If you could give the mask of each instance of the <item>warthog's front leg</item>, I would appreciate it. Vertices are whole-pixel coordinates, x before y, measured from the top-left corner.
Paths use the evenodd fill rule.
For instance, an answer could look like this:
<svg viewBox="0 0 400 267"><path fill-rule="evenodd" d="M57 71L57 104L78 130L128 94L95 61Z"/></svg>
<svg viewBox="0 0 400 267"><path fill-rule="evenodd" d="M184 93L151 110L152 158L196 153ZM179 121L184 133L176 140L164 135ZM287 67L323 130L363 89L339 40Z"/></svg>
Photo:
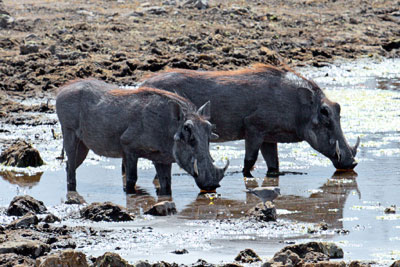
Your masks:
<svg viewBox="0 0 400 267"><path fill-rule="evenodd" d="M171 185L171 170L172 164L165 164L153 162L156 169L157 175L158 181L159 179L160 188L158 192L156 193L159 195L170 195L172 194Z"/></svg>
<svg viewBox="0 0 400 267"><path fill-rule="evenodd" d="M277 143L270 143L264 142L261 146L261 152L265 161L266 161L268 168L268 173L273 174L278 174L279 172L279 165L278 152Z"/></svg>
<svg viewBox="0 0 400 267"><path fill-rule="evenodd" d="M63 135L63 144L67 157L67 168L66 166L67 174L67 191L76 191L76 170L83 162L87 155L89 150L85 144L77 137L74 130L68 129L62 129Z"/></svg>
<svg viewBox="0 0 400 267"><path fill-rule="evenodd" d="M123 156L123 165L125 166L126 176L126 193L129 194L133 194L136 192L135 187L137 180L137 167L138 159L139 158L134 155L130 154Z"/></svg>

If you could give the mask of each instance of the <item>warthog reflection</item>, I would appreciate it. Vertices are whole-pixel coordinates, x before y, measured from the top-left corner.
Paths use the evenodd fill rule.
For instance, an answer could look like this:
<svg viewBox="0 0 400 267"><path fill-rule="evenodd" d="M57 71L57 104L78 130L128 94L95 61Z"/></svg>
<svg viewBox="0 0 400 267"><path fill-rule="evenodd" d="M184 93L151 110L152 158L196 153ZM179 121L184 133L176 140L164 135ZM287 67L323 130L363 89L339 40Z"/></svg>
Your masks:
<svg viewBox="0 0 400 267"><path fill-rule="evenodd" d="M4 172L0 172L0 177L12 184L14 184L18 185L22 187L27 187L31 188L39 183L40 180L43 173L44 172L41 172L31 175L24 173L16 172L6 171Z"/></svg>

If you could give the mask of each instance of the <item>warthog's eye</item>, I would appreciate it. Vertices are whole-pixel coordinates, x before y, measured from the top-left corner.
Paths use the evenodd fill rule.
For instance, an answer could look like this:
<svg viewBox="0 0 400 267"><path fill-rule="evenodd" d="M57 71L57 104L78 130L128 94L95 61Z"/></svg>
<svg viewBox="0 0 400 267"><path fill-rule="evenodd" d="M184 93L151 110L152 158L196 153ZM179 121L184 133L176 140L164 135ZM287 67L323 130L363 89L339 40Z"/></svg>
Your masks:
<svg viewBox="0 0 400 267"><path fill-rule="evenodd" d="M190 127L188 125L184 125L183 128L184 131L189 132L190 132Z"/></svg>
<svg viewBox="0 0 400 267"><path fill-rule="evenodd" d="M323 106L321 109L321 111L320 111L322 115L327 116L325 117L329 117L329 111L327 107Z"/></svg>

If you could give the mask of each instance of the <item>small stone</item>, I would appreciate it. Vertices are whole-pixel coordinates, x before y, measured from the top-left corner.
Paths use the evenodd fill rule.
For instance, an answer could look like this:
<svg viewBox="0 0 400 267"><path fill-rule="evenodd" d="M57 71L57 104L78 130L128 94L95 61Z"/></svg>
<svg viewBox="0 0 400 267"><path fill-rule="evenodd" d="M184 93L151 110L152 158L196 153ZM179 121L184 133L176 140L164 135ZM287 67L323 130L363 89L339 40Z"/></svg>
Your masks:
<svg viewBox="0 0 400 267"><path fill-rule="evenodd" d="M190 253L185 249L182 249L178 250L177 248L177 250L170 252L178 255L186 254Z"/></svg>
<svg viewBox="0 0 400 267"><path fill-rule="evenodd" d="M328 224L324 222L320 222L322 223L319 223L318 228L323 231L324 231L328 230Z"/></svg>
<svg viewBox="0 0 400 267"><path fill-rule="evenodd" d="M65 204L75 204L82 205L86 203L86 202L82 196L78 193L75 191L68 191L67 196L67 201L66 199Z"/></svg>
<svg viewBox="0 0 400 267"><path fill-rule="evenodd" d="M208 0L188 0L182 5L185 7L195 8L200 9L205 9L209 8Z"/></svg>
<svg viewBox="0 0 400 267"><path fill-rule="evenodd" d="M83 218L89 219L93 221L106 221L110 222L112 221L116 222L121 221L129 221L134 220L132 216L126 212L124 208L118 205L114 204L110 202L106 202L102 203L94 203L82 209L80 213Z"/></svg>
<svg viewBox="0 0 400 267"><path fill-rule="evenodd" d="M94 266L99 267L107 267L111 266L120 267L131 267L135 266L130 264L119 255L115 253L107 252L106 253L96 259Z"/></svg>
<svg viewBox="0 0 400 267"><path fill-rule="evenodd" d="M276 207L270 202L266 202L266 203L265 207L262 203L260 203L256 206L248 211L246 217L255 219L258 221L263 221L267 222L272 221L276 221L277 219Z"/></svg>
<svg viewBox="0 0 400 267"><path fill-rule="evenodd" d="M177 213L176 207L174 202L170 201L163 201L154 205L154 206L144 213L144 214L148 215L159 216L163 216L172 215Z"/></svg>
<svg viewBox="0 0 400 267"><path fill-rule="evenodd" d="M215 267L215 265L207 262L208 261L206 261L202 259L198 259L198 261L190 266L193 267Z"/></svg>
<svg viewBox="0 0 400 267"><path fill-rule="evenodd" d="M47 209L44 205L42 201L39 201L30 196L26 195L24 196L16 196L11 202L7 210L7 215L12 216L21 216L26 214L29 212L36 214L45 212Z"/></svg>
<svg viewBox="0 0 400 267"><path fill-rule="evenodd" d="M38 221L38 217L32 213L27 213L22 217L18 219L15 220L8 225L7 228L11 229L26 228L30 227L32 225L37 225L39 220Z"/></svg>
<svg viewBox="0 0 400 267"><path fill-rule="evenodd" d="M392 205L392 206L385 208L384 213L387 214L395 214L396 212L396 205Z"/></svg>
<svg viewBox="0 0 400 267"><path fill-rule="evenodd" d="M135 263L134 266L137 267L151 267L151 264L146 261L139 261Z"/></svg>
<svg viewBox="0 0 400 267"><path fill-rule="evenodd" d="M39 48L37 44L31 43L29 44L25 44L20 46L20 53L21 55L25 55L39 52Z"/></svg>
<svg viewBox="0 0 400 267"><path fill-rule="evenodd" d="M21 240L17 240L19 241L8 241L1 243L0 244L0 254L7 253L14 253L19 255L28 256L32 258L36 258L41 256L50 251L50 247L46 244L43 243L39 241Z"/></svg>
<svg viewBox="0 0 400 267"><path fill-rule="evenodd" d="M14 143L1 154L0 158L0 162L7 166L12 166L24 168L25 167L37 167L43 165L43 161L38 151L25 141L20 141L20 140Z"/></svg>
<svg viewBox="0 0 400 267"><path fill-rule="evenodd" d="M285 251L281 251L275 254L273 258L269 261L263 264L262 267L266 267L275 266L274 264L280 264L283 266L301 266L302 261L300 257L295 253L293 251L287 250Z"/></svg>
<svg viewBox="0 0 400 267"><path fill-rule="evenodd" d="M48 223L60 222L62 220L53 214L48 214L43 220L43 222Z"/></svg>
<svg viewBox="0 0 400 267"><path fill-rule="evenodd" d="M57 252L57 253L42 257L36 260L36 265L34 266L41 267L65 266L87 267L89 266L87 262L85 254L81 252L74 251L69 249L61 252Z"/></svg>
<svg viewBox="0 0 400 267"><path fill-rule="evenodd" d="M15 22L15 19L11 16L7 14L0 14L0 29L3 29L12 28Z"/></svg>
<svg viewBox="0 0 400 267"><path fill-rule="evenodd" d="M246 249L242 251L235 257L235 261L238 261L244 263L251 263L255 262L262 261L260 257L251 249Z"/></svg>
<svg viewBox="0 0 400 267"><path fill-rule="evenodd" d="M145 11L145 12L149 14L160 15L165 14L168 12L165 9L165 8L158 6L151 6L153 7L149 7L143 10Z"/></svg>

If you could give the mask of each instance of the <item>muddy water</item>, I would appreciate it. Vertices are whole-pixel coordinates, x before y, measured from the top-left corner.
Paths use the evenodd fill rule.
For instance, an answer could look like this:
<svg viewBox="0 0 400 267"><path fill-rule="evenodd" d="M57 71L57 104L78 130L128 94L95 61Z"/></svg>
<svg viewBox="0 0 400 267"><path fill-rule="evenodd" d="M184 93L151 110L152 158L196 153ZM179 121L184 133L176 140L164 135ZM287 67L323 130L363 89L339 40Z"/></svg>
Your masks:
<svg viewBox="0 0 400 267"><path fill-rule="evenodd" d="M117 252L130 261L140 259L176 261L182 263L193 263L199 257L215 263L222 261L232 261L239 251L246 248L253 248L262 258L267 259L287 243L311 240L325 240L337 242L345 251L345 260L358 259L388 261L400 258L400 214L384 214L384 208L393 205L400 207L400 80L400 60L387 60L380 62L369 60L348 63L344 62L323 68L305 68L297 70L304 75L314 79L331 99L340 103L342 107L342 128L349 142L354 144L358 135L362 138L357 158L359 164L353 173L336 173L330 161L316 152L307 143L279 144L281 169L288 174L278 177L265 177L266 167L261 155L252 174L258 178L244 179L240 172L244 155L244 143L240 141L212 145L212 155L221 166L228 157L232 163L216 194L198 195L199 191L192 178L174 165L173 172L173 199L177 206L178 215L166 218L156 218L141 216L133 223L111 224L94 224L95 227L111 228L116 230L106 237L89 241L85 238L76 236L78 247L88 253L95 255L118 248ZM42 201L56 213L65 214L77 208L61 206L66 197L65 164L55 159L62 149L59 124L34 127L2 125L11 133L0 133L0 141L5 142L16 137L31 140L40 151L47 165L41 168L29 170L29 174L22 173L20 169L1 167L0 180L0 206L5 208L15 195L28 194ZM153 179L155 172L151 163L143 159L139 163L138 195L124 195L119 160L103 158L90 153L88 158L77 172L78 191L88 202L109 201L120 204L139 215L157 201ZM280 186L282 196L276 200L279 217L278 223L258 224L239 219L244 213L259 202L255 197L244 192L246 187L254 187L262 185ZM328 223L330 231L313 231L320 222ZM190 254L180 255L170 254L171 250L186 248ZM54 120L56 115L46 115L43 120ZM71 224L83 223L72 219L65 222ZM51 129L56 131L55 141ZM339 234L334 229L344 229ZM8 221L2 215L0 221Z"/></svg>

